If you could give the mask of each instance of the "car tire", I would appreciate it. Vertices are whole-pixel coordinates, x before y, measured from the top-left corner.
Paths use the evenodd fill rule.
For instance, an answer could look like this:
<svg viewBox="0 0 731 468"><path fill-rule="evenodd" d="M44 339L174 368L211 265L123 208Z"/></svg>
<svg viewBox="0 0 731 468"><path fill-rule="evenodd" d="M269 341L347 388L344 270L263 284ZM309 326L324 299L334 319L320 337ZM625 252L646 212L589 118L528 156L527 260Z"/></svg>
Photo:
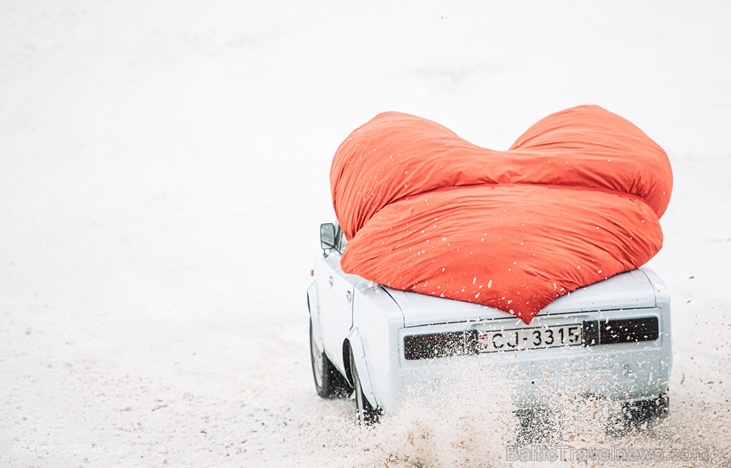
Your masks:
<svg viewBox="0 0 731 468"><path fill-rule="evenodd" d="M324 352L318 349L314 339L312 323L310 318L310 331L309 329L311 360L314 384L318 395L325 399L331 399L346 398L350 396L353 390L348 382L345 378L335 367Z"/></svg>
<svg viewBox="0 0 731 468"><path fill-rule="evenodd" d="M380 409L373 407L364 395L355 362L352 349L350 349L349 352L350 366L350 370L352 377L355 394L356 416L358 424L362 426L369 426L378 423L380 419L381 413Z"/></svg>
<svg viewBox="0 0 731 468"><path fill-rule="evenodd" d="M667 418L669 411L669 395L665 393L653 399L636 401L632 403L625 404L623 408L623 412L626 419L631 423L637 425L645 423L650 423Z"/></svg>
<svg viewBox="0 0 731 468"><path fill-rule="evenodd" d="M655 398L646 400L640 400L623 404L620 413L611 418L606 430L610 435L617 436L625 436L632 431L641 430L646 427L667 418L669 411L669 395L666 393Z"/></svg>

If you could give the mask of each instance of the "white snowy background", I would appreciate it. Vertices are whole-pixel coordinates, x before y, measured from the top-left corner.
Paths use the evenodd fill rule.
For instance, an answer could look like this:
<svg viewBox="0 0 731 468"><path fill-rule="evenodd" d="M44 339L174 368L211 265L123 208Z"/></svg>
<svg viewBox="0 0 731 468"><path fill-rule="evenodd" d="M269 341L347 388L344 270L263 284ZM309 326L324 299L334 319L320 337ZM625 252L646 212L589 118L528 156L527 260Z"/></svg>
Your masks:
<svg viewBox="0 0 731 468"><path fill-rule="evenodd" d="M502 409L445 394L445 415L413 408L370 431L355 428L351 401L323 401L314 393L309 360L305 293L311 261L318 252L318 224L334 219L329 196L329 167L334 151L349 132L382 111L397 110L436 120L476 144L502 150L539 118L575 104L594 103L630 119L667 150L673 165L676 185L664 219L665 247L651 263L672 289L674 348L670 418L652 432L607 440L590 424L577 424L570 443L585 448L601 446L708 449L714 456L705 466L728 466L731 441L731 274L731 4L725 1L404 1L340 2L197 0L0 0L0 466L503 466L511 432Z"/></svg>

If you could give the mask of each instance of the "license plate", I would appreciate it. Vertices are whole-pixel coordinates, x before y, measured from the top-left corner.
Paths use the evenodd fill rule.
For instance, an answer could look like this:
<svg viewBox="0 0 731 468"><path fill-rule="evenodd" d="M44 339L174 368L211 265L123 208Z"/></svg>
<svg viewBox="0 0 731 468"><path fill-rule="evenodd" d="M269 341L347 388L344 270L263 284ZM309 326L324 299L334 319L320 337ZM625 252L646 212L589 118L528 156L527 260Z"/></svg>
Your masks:
<svg viewBox="0 0 731 468"><path fill-rule="evenodd" d="M478 332L478 349L480 353L534 349L540 349L571 346L581 345L583 341L582 332L584 327L580 324L533 328L498 330L483 330Z"/></svg>

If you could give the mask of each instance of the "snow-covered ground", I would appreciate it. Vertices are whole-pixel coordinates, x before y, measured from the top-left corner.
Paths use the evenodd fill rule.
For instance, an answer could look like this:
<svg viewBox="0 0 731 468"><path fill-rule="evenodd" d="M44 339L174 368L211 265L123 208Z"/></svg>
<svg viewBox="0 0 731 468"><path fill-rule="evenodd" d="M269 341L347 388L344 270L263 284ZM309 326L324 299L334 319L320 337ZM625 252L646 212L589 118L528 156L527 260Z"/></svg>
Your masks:
<svg viewBox="0 0 731 468"><path fill-rule="evenodd" d="M202 0L16 1L0 0L0 463L4 466L505 466L513 433L508 409L492 406L489 394L462 381L437 411L412 407L370 431L354 427L351 401L323 401L314 393L309 362L305 296L311 259L318 254L318 223L334 219L329 197L329 167L334 150L350 131L383 110L399 110L435 120L475 143L503 150L534 121L557 110L583 103L596 103L633 121L666 149L673 164L676 182L670 208L663 219L666 244L651 264L668 282L674 297L674 368L671 384L671 417L653 431L608 440L582 412L567 439L572 448L640 448L711 453L707 466L731 465L731 279L731 27L731 4L724 2L444 1L327 2Z"/></svg>

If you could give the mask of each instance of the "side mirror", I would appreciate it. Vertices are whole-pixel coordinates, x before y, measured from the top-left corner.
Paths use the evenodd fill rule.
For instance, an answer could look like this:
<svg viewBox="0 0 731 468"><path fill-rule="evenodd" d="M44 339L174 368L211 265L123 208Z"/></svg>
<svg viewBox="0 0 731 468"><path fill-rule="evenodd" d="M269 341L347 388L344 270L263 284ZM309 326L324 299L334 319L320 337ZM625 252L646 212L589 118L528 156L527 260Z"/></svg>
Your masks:
<svg viewBox="0 0 731 468"><path fill-rule="evenodd" d="M336 229L334 223L325 223L320 225L320 234L321 248L325 251L334 249L336 246Z"/></svg>

